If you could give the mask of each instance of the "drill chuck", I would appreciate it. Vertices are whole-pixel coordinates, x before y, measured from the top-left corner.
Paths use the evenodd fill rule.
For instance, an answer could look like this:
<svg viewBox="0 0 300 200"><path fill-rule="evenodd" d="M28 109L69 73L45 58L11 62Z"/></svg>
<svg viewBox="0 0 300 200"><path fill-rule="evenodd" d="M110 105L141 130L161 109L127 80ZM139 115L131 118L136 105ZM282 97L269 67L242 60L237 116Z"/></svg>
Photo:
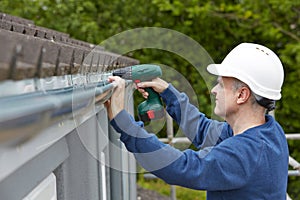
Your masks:
<svg viewBox="0 0 300 200"><path fill-rule="evenodd" d="M112 74L114 75L112 76L118 76L124 79L128 80L132 80L132 72L131 65L130 67L126 67L121 69L114 70Z"/></svg>

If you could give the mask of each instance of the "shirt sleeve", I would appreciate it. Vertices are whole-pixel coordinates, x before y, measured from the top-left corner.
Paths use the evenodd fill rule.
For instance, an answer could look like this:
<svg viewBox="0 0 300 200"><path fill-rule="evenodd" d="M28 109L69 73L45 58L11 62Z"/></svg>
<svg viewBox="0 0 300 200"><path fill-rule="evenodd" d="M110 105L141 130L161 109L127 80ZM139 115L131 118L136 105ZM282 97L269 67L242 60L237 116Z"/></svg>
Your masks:
<svg viewBox="0 0 300 200"><path fill-rule="evenodd" d="M250 176L255 168L255 164L259 158L261 148L257 148L258 145L253 145L253 148L244 148L245 143L240 140L237 142L234 137L226 140L210 150L210 152L204 156L200 155L207 149L196 151L188 149L182 152L174 148L159 141L155 135L147 133L124 109L111 121L111 125L121 134L121 140L129 151L133 153L138 162L147 170L151 172L168 183L190 188L214 191L215 190L226 190L240 188L246 184Z"/></svg>
<svg viewBox="0 0 300 200"><path fill-rule="evenodd" d="M160 94L167 107L166 110L170 115L177 123L180 127L184 133L189 139L198 149L216 145L225 139L233 135L231 129L227 123L221 122L214 120L208 119L203 113L199 112L198 108L193 105L189 102L189 99L185 93L179 93L170 83L169 86L165 91Z"/></svg>

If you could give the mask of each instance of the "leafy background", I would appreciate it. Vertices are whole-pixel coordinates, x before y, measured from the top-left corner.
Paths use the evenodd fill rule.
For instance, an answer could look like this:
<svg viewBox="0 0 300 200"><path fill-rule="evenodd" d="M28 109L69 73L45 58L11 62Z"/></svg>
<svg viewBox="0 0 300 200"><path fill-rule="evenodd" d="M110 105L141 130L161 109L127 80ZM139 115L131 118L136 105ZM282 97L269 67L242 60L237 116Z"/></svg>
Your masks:
<svg viewBox="0 0 300 200"><path fill-rule="evenodd" d="M277 52L285 67L285 81L282 93L283 97L277 104L276 117L287 133L299 132L300 128L300 95L299 91L300 83L300 0L294 0L190 0L186 1L174 0L150 0L146 1L136 0L86 0L82 1L70 0L0 0L0 11L9 14L33 20L35 24L67 33L74 38L96 44L114 35L126 30L139 27L163 27L178 31L194 39L207 50L216 63L221 62L224 57L233 47L242 42L248 42L261 43ZM138 59L143 63L161 63L171 66L187 78L198 96L197 100L203 112L210 116L211 110L209 91L201 79L187 61L171 53L150 49L145 49L131 52L128 56ZM297 199L300 194L300 179L296 177L290 177L288 187L288 192L293 199ZM300 161L299 141L289 141L290 154Z"/></svg>

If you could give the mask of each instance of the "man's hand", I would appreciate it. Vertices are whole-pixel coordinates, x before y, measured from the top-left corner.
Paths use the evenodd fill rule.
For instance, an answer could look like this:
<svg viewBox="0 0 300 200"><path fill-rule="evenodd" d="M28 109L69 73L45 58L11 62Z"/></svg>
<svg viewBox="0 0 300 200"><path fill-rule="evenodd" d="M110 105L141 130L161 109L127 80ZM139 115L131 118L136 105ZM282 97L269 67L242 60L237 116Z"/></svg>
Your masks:
<svg viewBox="0 0 300 200"><path fill-rule="evenodd" d="M108 81L115 85L115 89L110 99L106 102L105 103L106 108L107 108L109 119L111 120L120 112L124 109L125 101L125 80L117 76L110 76L108 79Z"/></svg>
<svg viewBox="0 0 300 200"><path fill-rule="evenodd" d="M147 82L143 82L137 83L137 88L140 93L142 93L143 97L147 99L149 94L143 88L151 87L155 91L159 93L161 93L166 89L168 88L169 84L165 81L159 78L156 78L151 81Z"/></svg>

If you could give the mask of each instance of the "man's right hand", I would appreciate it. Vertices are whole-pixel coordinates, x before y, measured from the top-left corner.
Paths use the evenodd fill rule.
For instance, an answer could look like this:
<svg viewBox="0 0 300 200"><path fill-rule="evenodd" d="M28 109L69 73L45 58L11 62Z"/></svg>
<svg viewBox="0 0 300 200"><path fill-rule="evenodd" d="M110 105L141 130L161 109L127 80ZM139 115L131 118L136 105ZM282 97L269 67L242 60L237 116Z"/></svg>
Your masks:
<svg viewBox="0 0 300 200"><path fill-rule="evenodd" d="M166 89L168 88L169 84L165 81L159 78L156 78L151 81L145 82L143 82L137 83L137 88L140 93L142 93L143 97L147 99L149 94L143 89L146 88L151 87L155 91L159 93L161 93Z"/></svg>

